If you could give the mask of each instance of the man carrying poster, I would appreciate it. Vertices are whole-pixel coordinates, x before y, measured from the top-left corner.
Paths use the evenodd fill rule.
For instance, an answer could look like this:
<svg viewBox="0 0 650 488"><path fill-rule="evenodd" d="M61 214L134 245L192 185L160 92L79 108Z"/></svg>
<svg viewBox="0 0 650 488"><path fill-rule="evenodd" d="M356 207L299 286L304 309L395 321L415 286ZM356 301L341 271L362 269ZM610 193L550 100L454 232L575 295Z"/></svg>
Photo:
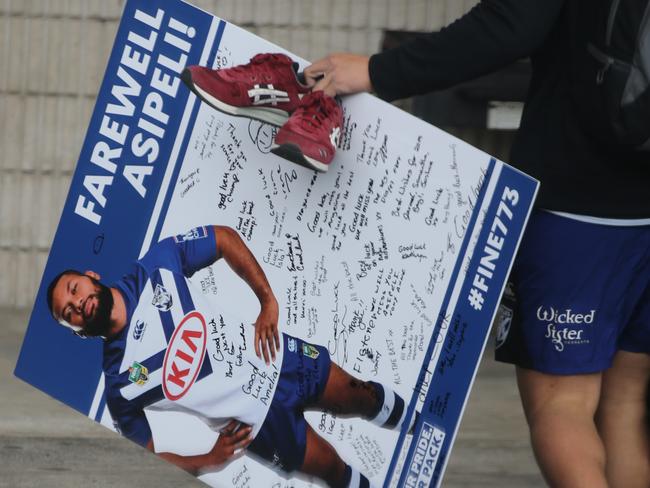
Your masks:
<svg viewBox="0 0 650 488"><path fill-rule="evenodd" d="M299 471L321 478L331 486L369 486L368 479L341 459L335 450L306 423L302 413L307 407L331 411L343 416L361 416L382 427L400 430L407 416L404 400L391 390L375 382L358 380L332 362L326 349L284 334L281 348L278 327L278 304L264 272L234 229L223 226L195 228L184 234L162 240L140 259L123 278L111 287L104 286L95 272L63 271L51 281L47 294L49 309L56 321L83 337L104 337L103 363L108 407L119 431L128 438L155 452L154 439L144 411L181 411L197 417L221 434L212 449L203 455L183 456L168 452L158 453L161 457L194 474L221 465L245 448L285 471ZM253 328L213 308L188 278L221 258L248 284L259 300L261 309ZM414 414L407 429L411 430L416 419Z"/></svg>
<svg viewBox="0 0 650 488"><path fill-rule="evenodd" d="M515 365L518 385L536 459L549 486L586 487L649 487L650 481L647 398L650 375L650 246L650 161L646 118L650 91L648 87L650 5L647 1L535 0L485 0L449 26L373 56L333 54L304 69L307 76L322 78L313 88L341 95L373 90L386 101L443 89L493 71L524 57L531 57L532 75L521 122L510 156L517 167L540 180L541 190L510 279L512 286L504 301L495 354L497 360ZM645 70L644 83L630 82L636 69ZM638 109L639 116L626 115Z"/></svg>

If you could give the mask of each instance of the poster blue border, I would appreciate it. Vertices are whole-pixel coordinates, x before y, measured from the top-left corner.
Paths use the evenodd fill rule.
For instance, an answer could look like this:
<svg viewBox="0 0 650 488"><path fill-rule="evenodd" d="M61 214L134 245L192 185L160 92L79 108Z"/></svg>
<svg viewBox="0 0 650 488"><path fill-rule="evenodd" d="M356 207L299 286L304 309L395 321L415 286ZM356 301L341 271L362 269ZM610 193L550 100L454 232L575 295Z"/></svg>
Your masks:
<svg viewBox="0 0 650 488"><path fill-rule="evenodd" d="M414 428L413 441L409 447L397 486L410 488L407 478L417 450L417 440L425 421L446 433L439 450L435 454L435 465L431 486L439 486L471 387L472 382L487 340L493 317L499 302L537 192L539 182L504 164L496 183L492 198L483 218L483 224L477 240L475 250L466 271L458 300L452 313L447 315L448 300L446 295L434 336L436 337L443 322L448 328L438 361L429 382L434 388L428 389L418 423ZM480 310L473 307L468 299L483 256L481 250L488 246L488 239L493 231L495 218L506 219L498 215L503 213L500 208L506 189L517 190L517 204L509 208L512 212L512 217L506 220L508 233L504 238L487 292L483 294L483 304ZM400 451L396 448L384 486L388 486ZM433 340L424 363L428 364L435 344ZM419 391L417 387L409 408L414 407ZM422 385L421 380L428 370L424 369L417 384ZM477 203L474 214L478 214L481 205ZM399 449L405 434L404 430L400 436ZM450 294L453 286L446 292ZM468 228L473 229L473 222Z"/></svg>

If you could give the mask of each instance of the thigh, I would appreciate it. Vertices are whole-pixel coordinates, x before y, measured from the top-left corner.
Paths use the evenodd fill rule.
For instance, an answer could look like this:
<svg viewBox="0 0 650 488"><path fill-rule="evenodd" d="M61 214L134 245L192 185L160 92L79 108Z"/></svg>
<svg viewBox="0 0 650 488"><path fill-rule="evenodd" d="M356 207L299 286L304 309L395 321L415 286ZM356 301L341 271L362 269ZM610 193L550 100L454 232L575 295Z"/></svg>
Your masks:
<svg viewBox="0 0 650 488"><path fill-rule="evenodd" d="M616 405L631 402L635 403L640 402L645 402L650 376L650 355L645 353L636 353L624 351L619 351L615 357L612 366L604 372L602 385L601 402L608 405Z"/></svg>
<svg viewBox="0 0 650 488"><path fill-rule="evenodd" d="M650 486L650 451L648 437L648 421L646 400L648 393L648 382L650 378L650 358L649 354L620 351L616 354L611 368L604 372L600 402L597 417L598 428L607 454L607 475L612 487L623 487L628 488Z"/></svg>
<svg viewBox="0 0 650 488"><path fill-rule="evenodd" d="M557 414L565 417L577 415L592 423L598 407L601 392L602 374L598 373L574 375L554 375L518 367L517 372L517 380L522 403L530 428L549 417Z"/></svg>
<svg viewBox="0 0 650 488"><path fill-rule="evenodd" d="M366 382L359 380L348 373L334 363L332 363L328 380L326 386L322 395L314 406L334 413L337 415L361 415L368 416L376 412L378 400L376 390Z"/></svg>
<svg viewBox="0 0 650 488"><path fill-rule="evenodd" d="M321 437L308 425L306 433L307 445L304 462L300 470L304 473L315 476L324 480L332 487L342 486L345 476L345 464L336 451L330 444Z"/></svg>
<svg viewBox="0 0 650 488"><path fill-rule="evenodd" d="M549 485L560 488L604 488L608 486L605 475L605 451L595 426L594 417L599 402L602 373L578 375L551 375L517 367L517 377L523 405L530 430L532 447L541 470Z"/></svg>

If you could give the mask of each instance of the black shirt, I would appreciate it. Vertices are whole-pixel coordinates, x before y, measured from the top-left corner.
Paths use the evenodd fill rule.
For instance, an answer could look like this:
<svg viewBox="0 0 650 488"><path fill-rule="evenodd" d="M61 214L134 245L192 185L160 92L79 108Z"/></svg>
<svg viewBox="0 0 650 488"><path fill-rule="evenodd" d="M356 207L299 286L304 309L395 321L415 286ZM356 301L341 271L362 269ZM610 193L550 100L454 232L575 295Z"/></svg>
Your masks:
<svg viewBox="0 0 650 488"><path fill-rule="evenodd" d="M650 153L621 149L595 137L585 128L575 108L571 93L571 68L578 41L575 34L584 18L580 14L579 0L483 0L467 14L440 31L425 35L398 47L372 56L369 68L372 85L380 97L390 100L446 88L498 69L520 58L531 56L532 77L520 127L511 152L511 164L541 181L541 186L536 205L547 209L610 218L650 218Z"/></svg>

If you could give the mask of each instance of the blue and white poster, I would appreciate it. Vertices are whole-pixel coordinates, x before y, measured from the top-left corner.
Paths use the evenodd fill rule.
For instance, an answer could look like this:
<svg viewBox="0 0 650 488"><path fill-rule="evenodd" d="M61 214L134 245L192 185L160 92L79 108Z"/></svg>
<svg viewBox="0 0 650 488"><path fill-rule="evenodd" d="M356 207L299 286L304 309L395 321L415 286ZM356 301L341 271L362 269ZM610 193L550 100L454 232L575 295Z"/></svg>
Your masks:
<svg viewBox="0 0 650 488"><path fill-rule="evenodd" d="M367 94L343 98L344 122L335 159L324 174L288 162L270 152L277 127L222 113L200 101L179 77L186 66L199 65L217 69L247 63L255 54L285 52L303 67L309 63L230 23L179 0L128 0L43 276L15 372L17 376L87 416L200 477L207 485L228 487L325 486L350 479L351 486L403 487L439 486L497 306L537 190L538 182L462 141Z"/></svg>

